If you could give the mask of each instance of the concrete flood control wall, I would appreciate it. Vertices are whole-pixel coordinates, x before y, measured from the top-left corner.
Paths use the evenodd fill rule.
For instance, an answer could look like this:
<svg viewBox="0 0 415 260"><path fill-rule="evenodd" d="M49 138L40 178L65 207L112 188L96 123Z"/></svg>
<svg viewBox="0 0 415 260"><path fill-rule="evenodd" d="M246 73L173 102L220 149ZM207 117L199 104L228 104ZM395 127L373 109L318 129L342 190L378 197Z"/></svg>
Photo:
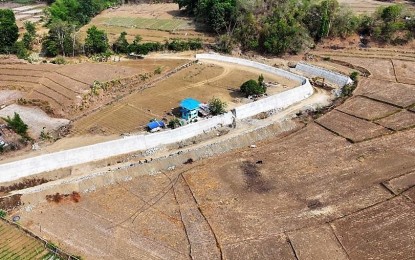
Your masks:
<svg viewBox="0 0 415 260"><path fill-rule="evenodd" d="M121 182L129 181L132 178L146 174L154 174L174 170L179 167L190 158L196 161L218 155L259 142L268 138L279 136L283 136L301 129L303 125L294 122L290 120L275 122L270 122L254 129L248 130L240 135L230 137L220 141L194 148L190 147L179 152L157 158L147 163L127 163L114 169L74 176L70 176L64 179L48 182L38 186L12 192L12 194L22 194L21 200L30 207L44 200L45 196L58 192L62 194L69 194L75 191L83 193L92 192L98 189Z"/></svg>
<svg viewBox="0 0 415 260"><path fill-rule="evenodd" d="M308 75L322 77L335 84L341 87L345 86L345 85L353 83L353 82L350 77L319 67L301 62L296 65L295 69L305 73Z"/></svg>
<svg viewBox="0 0 415 260"><path fill-rule="evenodd" d="M205 54L203 55L197 55L197 59L210 59L225 62L229 62L256 68L298 81L302 85L293 89L250 103L241 106L237 108L232 112L206 119L175 129L152 134L147 134L131 136L116 140L48 154L41 155L34 157L0 165L0 182L8 182L33 175L81 164L142 150L150 149L161 145L165 145L179 142L201 134L219 125L230 125L234 123L236 119L243 119L266 111L283 109L308 97L313 93L313 89L307 78L298 75L260 63L241 59L211 54Z"/></svg>

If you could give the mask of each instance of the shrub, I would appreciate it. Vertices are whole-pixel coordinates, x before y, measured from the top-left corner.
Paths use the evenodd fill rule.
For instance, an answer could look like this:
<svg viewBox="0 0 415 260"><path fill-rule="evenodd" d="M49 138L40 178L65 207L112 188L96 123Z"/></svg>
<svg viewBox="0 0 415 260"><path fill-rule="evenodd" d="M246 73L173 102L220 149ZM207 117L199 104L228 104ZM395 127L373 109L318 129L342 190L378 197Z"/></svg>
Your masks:
<svg viewBox="0 0 415 260"><path fill-rule="evenodd" d="M7 214L7 212L5 211L0 209L0 218L5 218Z"/></svg>
<svg viewBox="0 0 415 260"><path fill-rule="evenodd" d="M63 65L61 64L66 64L66 61L64 57L60 56L56 57L52 62L54 64Z"/></svg>
<svg viewBox="0 0 415 260"><path fill-rule="evenodd" d="M358 79L359 73L355 71L350 74L350 77L355 83Z"/></svg>
<svg viewBox="0 0 415 260"><path fill-rule="evenodd" d="M15 112L13 118L10 118L10 116L7 116L7 118L3 118L11 129L15 132L21 136L25 138L28 138L27 129L28 131L28 125L24 123L19 114Z"/></svg>
<svg viewBox="0 0 415 260"><path fill-rule="evenodd" d="M222 114L226 112L227 103L223 101L218 98L214 97L209 102L209 108L212 114L213 115L217 115Z"/></svg>
<svg viewBox="0 0 415 260"><path fill-rule="evenodd" d="M180 120L177 118L175 117L169 121L168 126L170 128L174 129L180 126Z"/></svg>
<svg viewBox="0 0 415 260"><path fill-rule="evenodd" d="M16 54L19 59L28 59L29 55L29 52L25 47L24 43L21 41L19 41L15 43L14 48Z"/></svg>
<svg viewBox="0 0 415 260"><path fill-rule="evenodd" d="M162 70L162 69L160 66L158 67L154 70L154 74L161 74Z"/></svg>

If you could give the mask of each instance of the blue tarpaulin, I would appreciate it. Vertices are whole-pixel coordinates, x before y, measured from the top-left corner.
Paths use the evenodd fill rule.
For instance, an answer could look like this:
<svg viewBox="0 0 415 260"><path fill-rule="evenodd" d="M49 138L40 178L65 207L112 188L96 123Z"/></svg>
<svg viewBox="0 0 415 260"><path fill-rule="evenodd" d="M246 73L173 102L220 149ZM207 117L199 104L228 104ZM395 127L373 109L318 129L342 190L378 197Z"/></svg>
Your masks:
<svg viewBox="0 0 415 260"><path fill-rule="evenodd" d="M147 126L149 129L150 130L154 129L158 127L162 127L161 128L165 127L165 126L164 122L160 121L153 121L149 123L148 122Z"/></svg>

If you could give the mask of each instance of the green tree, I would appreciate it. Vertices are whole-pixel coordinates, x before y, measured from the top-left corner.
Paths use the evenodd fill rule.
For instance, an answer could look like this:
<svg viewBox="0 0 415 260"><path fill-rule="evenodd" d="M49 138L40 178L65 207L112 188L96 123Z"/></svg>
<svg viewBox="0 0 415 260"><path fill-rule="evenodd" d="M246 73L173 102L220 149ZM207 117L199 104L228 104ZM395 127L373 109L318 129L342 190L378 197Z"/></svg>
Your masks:
<svg viewBox="0 0 415 260"><path fill-rule="evenodd" d="M23 36L23 38L22 40L26 49L31 50L32 50L33 44L35 40L36 36L36 31L35 24L32 22L28 21L24 23L24 28L25 26L26 31Z"/></svg>
<svg viewBox="0 0 415 260"><path fill-rule="evenodd" d="M127 33L126 32L122 32L119 37L113 44L112 48L115 53L128 53L128 48L129 44L126 38Z"/></svg>
<svg viewBox="0 0 415 260"><path fill-rule="evenodd" d="M18 29L13 11L12 11L8 9L0 9L0 53L10 53L12 50L14 45L18 38Z"/></svg>
<svg viewBox="0 0 415 260"><path fill-rule="evenodd" d="M19 114L15 112L13 117L7 116L7 118L3 118L6 122L9 127L18 134L25 138L28 137L27 131L28 129L28 125L24 123Z"/></svg>
<svg viewBox="0 0 415 260"><path fill-rule="evenodd" d="M226 112L227 103L218 98L214 97L209 101L209 108L212 115L217 115L222 114Z"/></svg>
<svg viewBox="0 0 415 260"><path fill-rule="evenodd" d="M49 8L49 12L52 18L52 21L57 20L65 21L68 22L79 23L79 22L77 18L81 12L82 14L82 9L80 8L80 4L78 0L56 0Z"/></svg>
<svg viewBox="0 0 415 260"><path fill-rule="evenodd" d="M396 22L397 20L401 15L403 10L401 5L392 5L382 9L381 16L382 19L386 22Z"/></svg>
<svg viewBox="0 0 415 260"><path fill-rule="evenodd" d="M246 96L247 97L251 95L258 95L265 94L266 92L266 87L259 84L257 81L253 80L249 80L247 81L241 85L240 89L242 93L244 93Z"/></svg>
<svg viewBox="0 0 415 260"><path fill-rule="evenodd" d="M49 26L49 30L48 34L42 41L42 49L46 56L53 57L60 55L65 56L74 55L80 52L81 46L76 36L76 27L73 25L67 22L59 20L54 20Z"/></svg>
<svg viewBox="0 0 415 260"><path fill-rule="evenodd" d="M108 41L107 35L103 30L99 30L96 26L93 26L87 30L87 36L85 40L85 51L88 55L100 53L105 53L108 49L109 46Z"/></svg>

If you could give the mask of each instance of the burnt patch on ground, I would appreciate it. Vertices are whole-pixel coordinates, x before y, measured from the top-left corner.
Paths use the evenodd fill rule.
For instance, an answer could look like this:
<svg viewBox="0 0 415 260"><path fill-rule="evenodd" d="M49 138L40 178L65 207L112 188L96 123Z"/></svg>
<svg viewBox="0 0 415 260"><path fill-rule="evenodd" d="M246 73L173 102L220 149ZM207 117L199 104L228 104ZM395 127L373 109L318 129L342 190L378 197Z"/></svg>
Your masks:
<svg viewBox="0 0 415 260"><path fill-rule="evenodd" d="M241 167L243 171L244 176L247 190L252 192L259 193L266 193L272 190L272 185L264 179L260 172L258 165L260 164L258 164L247 161L246 161L242 163Z"/></svg>
<svg viewBox="0 0 415 260"><path fill-rule="evenodd" d="M58 193L51 195L46 195L46 200L49 202L60 203L64 201L71 201L77 203L80 201L81 197L81 196L77 191L76 193L75 191L70 194L62 194Z"/></svg>
<svg viewBox="0 0 415 260"><path fill-rule="evenodd" d="M323 203L317 199L315 199L307 201L307 207L312 210L315 210L323 207Z"/></svg>

